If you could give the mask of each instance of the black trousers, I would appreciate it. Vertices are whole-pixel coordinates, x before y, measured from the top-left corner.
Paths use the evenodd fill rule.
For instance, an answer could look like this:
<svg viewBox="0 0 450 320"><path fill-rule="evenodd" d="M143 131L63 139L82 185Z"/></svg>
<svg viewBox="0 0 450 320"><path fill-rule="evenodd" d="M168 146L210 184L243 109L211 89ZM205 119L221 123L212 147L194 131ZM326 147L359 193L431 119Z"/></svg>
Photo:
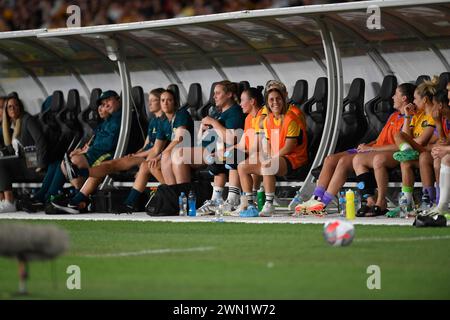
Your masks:
<svg viewBox="0 0 450 320"><path fill-rule="evenodd" d="M28 169L25 161L24 157L5 158L0 158L0 192L5 191L11 191L13 182L35 181L39 181L39 177L37 173L32 169Z"/></svg>

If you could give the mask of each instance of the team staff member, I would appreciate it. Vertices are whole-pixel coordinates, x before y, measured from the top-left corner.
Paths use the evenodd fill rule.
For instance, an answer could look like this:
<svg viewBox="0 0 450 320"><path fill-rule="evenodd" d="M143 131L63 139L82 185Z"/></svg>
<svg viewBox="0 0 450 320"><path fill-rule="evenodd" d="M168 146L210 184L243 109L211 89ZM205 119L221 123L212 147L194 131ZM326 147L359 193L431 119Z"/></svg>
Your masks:
<svg viewBox="0 0 450 320"><path fill-rule="evenodd" d="M89 175L89 168L97 165L106 160L111 159L117 144L120 131L122 113L120 96L114 90L107 90L101 94L97 101L97 105L101 104L110 115L110 116L103 121L100 128L96 133L95 137L92 143L89 147L86 152L72 152L70 156L70 161L64 161L61 168L75 188L80 189L84 181Z"/></svg>
<svg viewBox="0 0 450 320"><path fill-rule="evenodd" d="M12 182L16 179L24 178L35 174L31 170L27 168L25 157L20 154L20 146L26 147L29 146L36 146L37 158L37 172L47 167L47 146L43 132L38 120L25 111L22 101L15 95L7 96L2 119L2 129L5 146L12 146L19 154L19 158L11 159L4 159L0 160L0 192L4 192L5 199L0 206L0 212L12 212L16 211L15 201L12 190Z"/></svg>

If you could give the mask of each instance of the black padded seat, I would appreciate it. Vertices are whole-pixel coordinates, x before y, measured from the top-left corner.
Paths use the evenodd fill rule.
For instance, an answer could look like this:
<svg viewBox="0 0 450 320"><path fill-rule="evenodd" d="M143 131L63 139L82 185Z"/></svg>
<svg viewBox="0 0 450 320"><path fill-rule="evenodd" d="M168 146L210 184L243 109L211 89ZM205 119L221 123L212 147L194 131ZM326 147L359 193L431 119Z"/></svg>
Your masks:
<svg viewBox="0 0 450 320"><path fill-rule="evenodd" d="M250 88L250 84L249 81L240 81L238 85L238 98L240 102L240 98L243 91L248 89Z"/></svg>
<svg viewBox="0 0 450 320"><path fill-rule="evenodd" d="M201 85L198 83L192 83L189 88L189 90L186 104L181 107L186 109L190 114L194 120L198 119L198 111L201 106L202 108L203 102L202 92Z"/></svg>
<svg viewBox="0 0 450 320"><path fill-rule="evenodd" d="M91 91L89 103L86 109L85 109L78 115L78 119L83 129L84 140L89 139L93 134L95 129L100 123L102 121L99 116L98 112L97 99L101 96L102 90L98 88L95 88Z"/></svg>
<svg viewBox="0 0 450 320"><path fill-rule="evenodd" d="M362 78L357 78L352 81L347 97L344 98L343 103L342 119L339 130L339 138L335 149L335 153L340 152L353 147L356 145L365 133L368 125L367 120L364 114L364 103L365 83Z"/></svg>
<svg viewBox="0 0 450 320"><path fill-rule="evenodd" d="M294 87L293 92L290 99L290 103L295 105L300 106L307 101L308 97L308 83L306 80L300 79L302 80L297 80Z"/></svg>
<svg viewBox="0 0 450 320"><path fill-rule="evenodd" d="M175 97L179 104L181 105L180 94L179 86L176 84L171 84L166 88L171 91L175 94Z"/></svg>
<svg viewBox="0 0 450 320"><path fill-rule="evenodd" d="M325 121L327 101L328 91L327 77L321 77L317 79L313 96L304 103L300 108L304 113L306 120L308 143L308 156L311 162L314 159L320 143L323 131Z"/></svg>
<svg viewBox="0 0 450 320"><path fill-rule="evenodd" d="M364 136L361 138L360 143L367 143L372 141L376 139L378 135L381 131L390 115L394 112L392 95L394 96L397 85L397 79L394 75L389 75L384 77L382 85L379 92L377 96L372 99L365 104L365 112L367 117L368 123L368 128Z"/></svg>
<svg viewBox="0 0 450 320"><path fill-rule="evenodd" d="M210 93L208 101L201 107L197 110L197 119L202 119L211 113L212 112L210 112L212 108L216 108L215 106L214 93L214 89L216 85L219 82L215 82L211 85L210 92Z"/></svg>
<svg viewBox="0 0 450 320"><path fill-rule="evenodd" d="M56 119L59 112L63 109L64 105L64 97L62 91L57 90L53 92L52 97L51 104L49 108L43 112L39 114L38 118L41 125L48 145L52 147L49 156L49 161L55 160L56 156L61 152L53 148L53 147L58 145L58 142L61 136L61 129Z"/></svg>
<svg viewBox="0 0 450 320"><path fill-rule="evenodd" d="M440 74L439 79L439 83L438 90L446 90L446 88L448 84L450 81L450 72L444 72Z"/></svg>
<svg viewBox="0 0 450 320"><path fill-rule="evenodd" d="M140 86L136 86L131 89L130 103L131 117L130 135L129 136L127 147L124 154L133 153L138 150L143 146L147 133L148 122L145 110L145 101L143 88Z"/></svg>
<svg viewBox="0 0 450 320"><path fill-rule="evenodd" d="M366 132L359 142L354 145L355 146L360 143L364 142L365 143L373 141L377 138L389 117L394 110L392 96L394 95L397 84L396 76L388 75L383 80L380 90L376 96L365 104L364 108L366 113L368 124L368 128ZM318 180L322 166L321 164L319 167L315 168L311 171L313 176ZM355 178L354 173L348 177L348 181L352 181L352 177Z"/></svg>
<svg viewBox="0 0 450 320"><path fill-rule="evenodd" d="M66 106L57 114L56 119L61 129L61 137L59 141L58 146L56 149L60 150L61 154L57 158L56 160L61 159L64 153L69 147L72 151L81 139L83 135L83 130L78 118L81 111L80 102L80 98L78 90L74 89L70 89L68 93Z"/></svg>
<svg viewBox="0 0 450 320"><path fill-rule="evenodd" d="M422 75L418 76L415 82L416 87L417 86L423 82L426 81L430 80L430 76L426 75Z"/></svg>

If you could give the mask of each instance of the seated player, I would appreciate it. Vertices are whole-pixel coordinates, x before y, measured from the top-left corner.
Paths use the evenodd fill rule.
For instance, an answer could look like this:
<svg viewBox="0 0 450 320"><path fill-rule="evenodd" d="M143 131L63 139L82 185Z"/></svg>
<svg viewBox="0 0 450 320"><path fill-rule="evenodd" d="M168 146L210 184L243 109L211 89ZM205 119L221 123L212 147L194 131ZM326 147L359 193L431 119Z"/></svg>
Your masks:
<svg viewBox="0 0 450 320"><path fill-rule="evenodd" d="M403 115L405 107L413 101L414 85L405 83L398 86L393 97L395 111L389 118L376 140L368 143L360 144L356 149L352 149L332 155L326 157L312 197L307 201L296 206L296 213L307 212L322 212L335 196L345 183L347 176L353 169L353 161L355 157L365 157L367 163L372 163L373 159L378 159L378 155L390 154L391 158L394 151L398 150L394 143L394 135L401 130L404 123ZM374 177L369 174L367 169L366 178L369 184L375 185Z"/></svg>
<svg viewBox="0 0 450 320"><path fill-rule="evenodd" d="M262 150L263 157L258 157L255 164L250 158L239 164L238 169L244 193L247 197L248 207L241 211L240 215L245 217L258 216L271 216L275 211L273 204L275 192L276 176L285 176L290 174L295 170L307 163L307 142L306 129L304 124L294 112L288 110L288 103L285 96L280 88L273 87L268 90L265 98L269 113L264 120L264 124L265 138L268 144L266 150ZM252 174L262 175L266 200L263 208L259 214L254 202L254 198L250 196L252 192Z"/></svg>

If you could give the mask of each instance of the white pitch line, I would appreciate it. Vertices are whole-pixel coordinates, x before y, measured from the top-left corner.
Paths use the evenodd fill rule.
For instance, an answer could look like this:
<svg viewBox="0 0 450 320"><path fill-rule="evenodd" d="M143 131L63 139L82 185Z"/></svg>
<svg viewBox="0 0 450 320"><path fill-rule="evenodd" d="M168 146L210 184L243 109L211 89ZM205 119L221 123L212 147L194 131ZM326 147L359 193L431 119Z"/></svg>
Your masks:
<svg viewBox="0 0 450 320"><path fill-rule="evenodd" d="M171 253L190 252L194 252L199 251L197 252L213 250L215 248L213 247L195 247L193 248L187 248L173 249L169 248L163 249L153 249L145 250L130 252L110 253L108 254L93 254L81 255L79 256L96 258L101 257L121 257L136 256L145 255L158 254Z"/></svg>
<svg viewBox="0 0 450 320"><path fill-rule="evenodd" d="M423 236L419 237L399 238L371 238L355 239L355 241L360 242L401 242L416 241L437 240L446 240L450 239L450 235L446 236L433 236L427 237Z"/></svg>

